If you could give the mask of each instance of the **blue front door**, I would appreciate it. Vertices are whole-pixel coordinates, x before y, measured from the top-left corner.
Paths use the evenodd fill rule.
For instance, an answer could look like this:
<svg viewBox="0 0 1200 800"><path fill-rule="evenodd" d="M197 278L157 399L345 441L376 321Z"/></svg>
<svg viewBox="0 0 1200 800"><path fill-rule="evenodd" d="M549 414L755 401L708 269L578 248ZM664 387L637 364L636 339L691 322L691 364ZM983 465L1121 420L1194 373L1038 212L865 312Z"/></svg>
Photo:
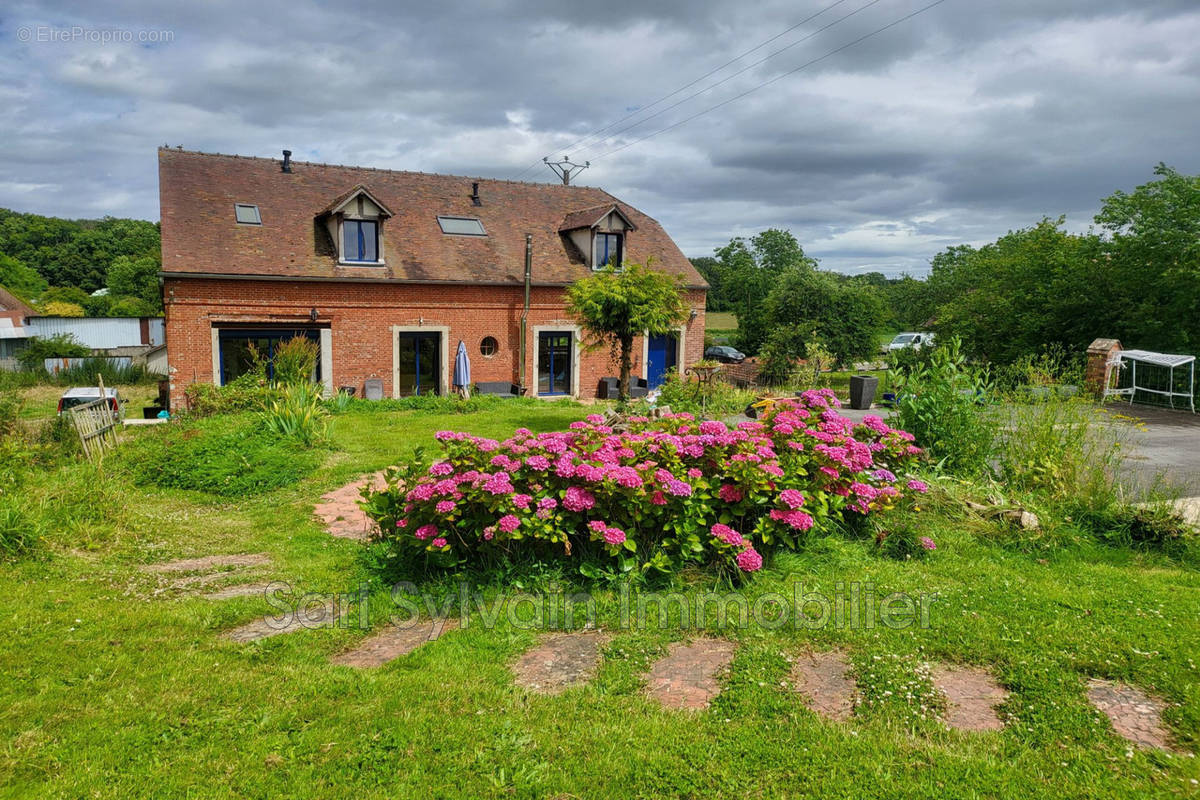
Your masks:
<svg viewBox="0 0 1200 800"><path fill-rule="evenodd" d="M647 375L649 388L653 389L662 385L669 370L677 368L678 344L677 336L673 334L651 336L648 344Z"/></svg>

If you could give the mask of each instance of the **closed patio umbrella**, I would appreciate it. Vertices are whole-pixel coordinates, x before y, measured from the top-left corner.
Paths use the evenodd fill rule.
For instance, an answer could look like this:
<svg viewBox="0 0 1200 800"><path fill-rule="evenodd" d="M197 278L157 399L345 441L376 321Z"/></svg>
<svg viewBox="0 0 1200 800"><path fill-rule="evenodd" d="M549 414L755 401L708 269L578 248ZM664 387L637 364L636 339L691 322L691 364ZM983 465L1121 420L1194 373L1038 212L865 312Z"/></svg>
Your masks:
<svg viewBox="0 0 1200 800"><path fill-rule="evenodd" d="M471 380L470 377L470 364L465 343L460 339L456 355L453 382L463 397L468 397Z"/></svg>

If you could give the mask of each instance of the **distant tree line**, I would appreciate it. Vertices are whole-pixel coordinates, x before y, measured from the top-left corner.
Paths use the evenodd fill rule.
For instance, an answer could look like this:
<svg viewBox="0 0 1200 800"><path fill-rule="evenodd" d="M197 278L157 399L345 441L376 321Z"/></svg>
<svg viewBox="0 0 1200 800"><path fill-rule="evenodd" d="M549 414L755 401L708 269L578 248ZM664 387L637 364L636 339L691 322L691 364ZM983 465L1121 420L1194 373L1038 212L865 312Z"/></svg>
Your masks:
<svg viewBox="0 0 1200 800"><path fill-rule="evenodd" d="M70 316L143 316L159 314L162 310L157 274L161 265L159 225L153 222L108 217L98 220L70 220L0 209L0 284L44 313L59 313ZM107 288L107 295L93 297L92 292Z"/></svg>
<svg viewBox="0 0 1200 800"><path fill-rule="evenodd" d="M997 364L1008 364L1051 348L1080 354L1095 337L1116 337L1129 347L1200 355L1200 176L1188 176L1160 163L1152 181L1129 192L1118 191L1106 198L1092 230L1081 234L1066 232L1063 218L1045 218L1030 227L1014 231L978 248L967 245L952 246L934 256L928 277L890 279L878 273L850 277L819 271L787 231L769 230L748 240L736 239L710 256L692 261L710 284L709 310L734 312L740 321L736 344L750 354L767 349L773 339L789 352L803 354L803 342L819 340L840 360L869 356L875 345L864 333L885 330L934 330L944 340L958 335L967 354Z"/></svg>

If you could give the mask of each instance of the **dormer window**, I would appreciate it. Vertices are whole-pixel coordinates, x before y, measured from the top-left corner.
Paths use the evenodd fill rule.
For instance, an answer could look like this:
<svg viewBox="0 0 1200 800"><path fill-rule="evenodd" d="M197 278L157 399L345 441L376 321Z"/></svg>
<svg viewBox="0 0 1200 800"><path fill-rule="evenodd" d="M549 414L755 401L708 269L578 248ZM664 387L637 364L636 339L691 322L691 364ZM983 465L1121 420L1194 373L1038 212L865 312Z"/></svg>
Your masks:
<svg viewBox="0 0 1200 800"><path fill-rule="evenodd" d="M622 259L623 234L617 233L603 233L597 232L594 236L594 252L592 268L598 270L610 265L620 266Z"/></svg>
<svg viewBox="0 0 1200 800"><path fill-rule="evenodd" d="M625 258L626 235L637 228L617 203L607 203L567 214L560 225L559 232L570 241L573 247L592 270L599 270L609 266L619 267Z"/></svg>
<svg viewBox="0 0 1200 800"><path fill-rule="evenodd" d="M369 262L373 263L379 261L378 254L378 222L374 220L362 220L346 219L343 223L343 244L342 257L345 262Z"/></svg>
<svg viewBox="0 0 1200 800"><path fill-rule="evenodd" d="M392 215L385 205L364 186L358 185L335 200L318 217L318 221L323 221L338 251L337 255L339 264L350 266L377 266L385 263L384 253L383 222Z"/></svg>

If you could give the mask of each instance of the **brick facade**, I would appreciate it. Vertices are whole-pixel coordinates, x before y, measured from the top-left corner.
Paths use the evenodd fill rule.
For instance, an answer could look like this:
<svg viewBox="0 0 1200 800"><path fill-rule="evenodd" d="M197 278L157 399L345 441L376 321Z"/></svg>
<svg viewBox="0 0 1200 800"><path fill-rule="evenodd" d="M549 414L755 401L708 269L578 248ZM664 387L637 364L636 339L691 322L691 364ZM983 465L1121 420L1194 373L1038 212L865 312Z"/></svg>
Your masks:
<svg viewBox="0 0 1200 800"><path fill-rule="evenodd" d="M443 388L449 385L458 341L464 341L470 358L472 382L499 381L519 383L520 320L523 307L523 286L455 285L408 283L360 283L274 279L249 280L166 276L163 286L172 408L182 408L184 389L193 382L214 382L213 328L226 324L310 324L312 309L317 310L317 325L329 328L328 344L331 373L326 382L333 387L353 386L361 396L365 379L382 379L386 398L394 395L395 327L449 329L441 368ZM565 315L563 288L533 287L528 325L525 384L532 395L536 390L535 329L550 327L570 331L576 324ZM573 394L583 399L595 397L600 377L618 374L607 350L587 352L579 351L578 381ZM688 302L698 315L687 324L681 365L697 361L703 353L705 291L701 288L687 291ZM643 345L640 339L634 345L634 374L644 376ZM494 356L484 357L479 348L485 336L493 336L500 344Z"/></svg>

